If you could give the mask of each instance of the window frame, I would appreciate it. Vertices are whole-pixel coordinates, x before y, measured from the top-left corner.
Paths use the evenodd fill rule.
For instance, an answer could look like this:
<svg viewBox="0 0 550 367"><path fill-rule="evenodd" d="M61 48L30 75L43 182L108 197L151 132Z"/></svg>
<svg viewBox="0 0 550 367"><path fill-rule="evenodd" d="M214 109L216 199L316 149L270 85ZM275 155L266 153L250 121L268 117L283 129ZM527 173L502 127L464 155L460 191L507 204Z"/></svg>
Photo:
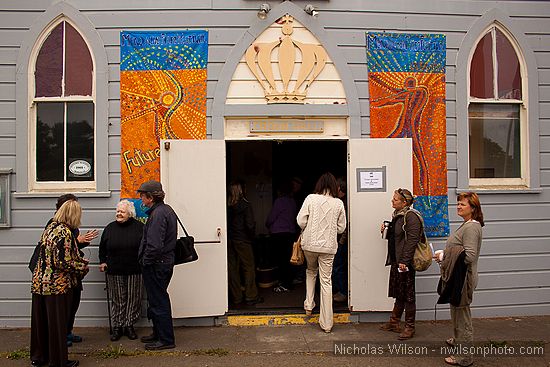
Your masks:
<svg viewBox="0 0 550 367"><path fill-rule="evenodd" d="M60 17L46 27L37 39L35 45L31 51L30 58L28 75L29 113L28 111L29 127L28 164L28 177L29 191L33 192L68 191L75 192L96 191L97 187L97 131L98 127L97 122L96 77L97 69L94 54L89 42L79 27L66 17ZM65 103L76 102L92 102L94 106L94 119L93 123L94 129L94 180L86 181L67 181L65 176L65 181L37 181L36 168L36 151L37 103L43 103L51 102ZM36 85L35 78L36 64L39 53L44 43L54 28L64 22L70 24L80 35L88 48L92 62L92 90L90 96L71 96L49 97L35 97L35 89ZM66 48L64 43L63 48L63 76L65 76L65 52ZM66 93L64 83L62 86L62 94ZM66 149L66 134L64 137L65 151ZM67 162L64 162L64 170L66 171ZM66 130L66 123L63 128ZM65 36L62 41L65 42ZM63 77L62 82L66 79Z"/></svg>
<svg viewBox="0 0 550 367"><path fill-rule="evenodd" d="M489 187L529 187L528 133L528 86L526 64L519 47L510 33L496 22L494 22L485 29L477 38L471 50L468 61L467 76L467 105L468 157L468 167L467 174L470 187L478 188ZM470 131L469 112L471 104L513 104L519 106L520 140L520 167L521 177L517 178L472 178L470 172L470 146L469 135ZM496 31L498 29L512 46L518 60L521 80L522 99L502 99L498 97L498 71ZM480 41L489 33L491 34L492 47L493 77L493 98L482 98L472 97L470 91L470 75L472 64L474 54Z"/></svg>
<svg viewBox="0 0 550 367"><path fill-rule="evenodd" d="M29 198L55 198L61 194L69 192L74 193L81 197L98 197L106 198L111 196L111 190L116 190L119 186L119 180L110 180L109 167L111 166L109 158L109 138L110 126L117 122L117 116L110 117L109 112L112 108L109 101L109 80L114 71L109 65L104 41L88 17L66 2L58 2L51 5L32 22L28 31L24 34L17 58L16 67L16 89L15 112L16 126L15 169L15 190L13 197L24 199ZM95 105L96 139L95 144L96 190L82 191L78 189L65 189L60 187L47 191L30 191L29 166L30 103L29 80L34 76L29 74L29 66L33 61L31 54L41 34L60 18L70 21L72 25L76 25L80 34L87 42L94 61L96 107ZM115 143L114 154L119 154ZM115 126L114 134L118 133ZM115 73L111 78L117 78Z"/></svg>
<svg viewBox="0 0 550 367"><path fill-rule="evenodd" d="M469 191L474 191L480 194L539 194L543 191L540 185L541 176L540 165L540 151L539 90L538 67L537 59L523 28L505 12L494 7L482 15L468 27L459 47L455 62L447 67L448 83L456 82L456 102L447 100L447 124L448 138L455 139L455 144L448 144L448 168L449 183L455 182L456 186L448 188L458 193ZM528 134L525 138L528 142L528 149L529 173L527 186L488 186L474 187L469 184L469 140L468 107L469 88L468 83L470 62L472 50L477 44L479 35L496 23L506 29L516 42L524 59L528 78L528 90L524 90L526 107ZM448 112L455 110L454 114ZM451 149L454 145L456 150Z"/></svg>

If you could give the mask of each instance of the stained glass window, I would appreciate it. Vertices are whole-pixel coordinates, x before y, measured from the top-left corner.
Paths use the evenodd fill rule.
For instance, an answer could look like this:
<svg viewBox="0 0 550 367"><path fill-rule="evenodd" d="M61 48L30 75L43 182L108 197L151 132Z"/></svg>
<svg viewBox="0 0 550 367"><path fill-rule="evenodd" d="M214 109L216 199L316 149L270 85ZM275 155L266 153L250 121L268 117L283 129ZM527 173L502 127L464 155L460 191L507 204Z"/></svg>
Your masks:
<svg viewBox="0 0 550 367"><path fill-rule="evenodd" d="M521 67L520 60L510 40L503 31L493 26L479 41L472 56L470 67L470 100L468 110L469 136L469 153L470 179L522 179L522 150L521 141L523 108Z"/></svg>
<svg viewBox="0 0 550 367"><path fill-rule="evenodd" d="M93 61L88 46L78 31L68 21L62 21L53 28L45 38L37 54L35 69L35 87L34 106L36 121L35 144L35 174L36 182L58 182L95 181L94 155L95 151L95 104L93 98Z"/></svg>

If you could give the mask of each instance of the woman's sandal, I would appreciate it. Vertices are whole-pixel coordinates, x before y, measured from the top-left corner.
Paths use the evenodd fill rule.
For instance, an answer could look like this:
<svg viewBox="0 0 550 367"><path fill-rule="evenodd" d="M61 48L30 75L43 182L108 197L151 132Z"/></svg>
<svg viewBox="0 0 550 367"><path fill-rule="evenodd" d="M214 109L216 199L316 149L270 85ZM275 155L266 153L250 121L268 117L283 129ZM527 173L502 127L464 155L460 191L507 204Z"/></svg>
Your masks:
<svg viewBox="0 0 550 367"><path fill-rule="evenodd" d="M452 365L459 366L459 364L454 356L449 356L445 358L444 359L445 363Z"/></svg>
<svg viewBox="0 0 550 367"><path fill-rule="evenodd" d="M456 366L461 366L465 367L470 366L474 363L473 362L467 365L462 365L456 360L455 356L452 356L452 355L445 358L444 359L445 363Z"/></svg>

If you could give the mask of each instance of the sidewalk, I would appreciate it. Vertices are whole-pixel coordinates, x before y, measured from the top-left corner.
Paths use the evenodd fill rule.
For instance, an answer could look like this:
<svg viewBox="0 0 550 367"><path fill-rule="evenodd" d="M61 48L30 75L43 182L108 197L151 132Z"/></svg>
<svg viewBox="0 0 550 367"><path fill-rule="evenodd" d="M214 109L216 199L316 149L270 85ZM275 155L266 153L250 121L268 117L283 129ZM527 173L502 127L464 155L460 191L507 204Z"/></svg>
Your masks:
<svg viewBox="0 0 550 367"><path fill-rule="evenodd" d="M405 342L397 342L397 334L378 330L380 323L364 323L336 324L331 334L325 334L317 324L300 325L239 327L229 326L205 327L176 327L176 349L162 352L145 352L139 340L131 341L124 337L119 342L110 342L107 328L77 328L74 332L84 337L84 342L69 348L70 358L80 360L82 366L203 366L406 366L445 366L443 352L444 340L452 334L450 321L421 321L417 323L415 338ZM520 366L524 367L539 366L550 367L550 315L546 316L480 319L474 319L474 334L477 347L492 350L493 356L476 357L475 366ZM29 329L0 329L0 350L2 354L1 366L29 366L30 362L25 351L29 342ZM19 359L4 359L8 355L13 356L18 353L27 357ZM150 330L141 328L136 330L140 336L149 334ZM408 347L400 350L402 356L395 356L397 349L398 345ZM501 355L510 352L514 347L514 356ZM523 352L533 356L519 355L521 347ZM545 354L539 355L543 348Z"/></svg>

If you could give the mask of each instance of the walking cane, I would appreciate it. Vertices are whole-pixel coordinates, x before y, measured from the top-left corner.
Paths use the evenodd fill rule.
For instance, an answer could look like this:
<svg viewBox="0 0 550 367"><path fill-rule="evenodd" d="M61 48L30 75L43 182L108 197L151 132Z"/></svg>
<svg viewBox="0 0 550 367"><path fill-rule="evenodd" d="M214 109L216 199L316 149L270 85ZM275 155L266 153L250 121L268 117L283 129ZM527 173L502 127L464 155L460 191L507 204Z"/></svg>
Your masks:
<svg viewBox="0 0 550 367"><path fill-rule="evenodd" d="M109 289L109 284L108 279L107 272L105 272L105 286L107 303L108 313L109 326L109 330L111 335L113 334L111 316L110 304Z"/></svg>

